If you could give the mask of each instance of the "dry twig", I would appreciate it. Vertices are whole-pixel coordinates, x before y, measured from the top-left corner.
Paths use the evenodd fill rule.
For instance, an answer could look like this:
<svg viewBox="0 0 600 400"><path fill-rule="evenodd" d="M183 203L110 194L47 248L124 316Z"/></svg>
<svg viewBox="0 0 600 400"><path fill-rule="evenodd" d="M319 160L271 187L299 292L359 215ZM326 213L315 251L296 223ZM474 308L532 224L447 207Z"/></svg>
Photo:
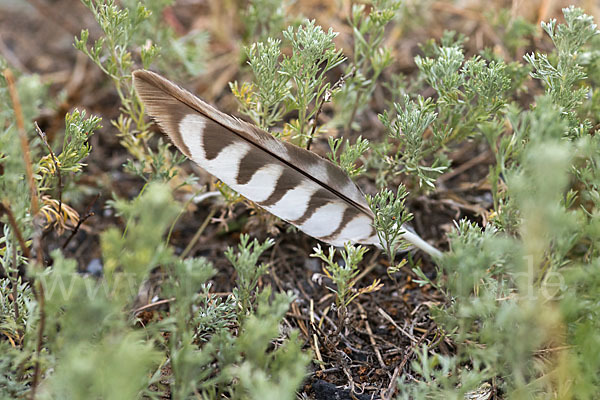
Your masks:
<svg viewBox="0 0 600 400"><path fill-rule="evenodd" d="M95 215L94 212L90 211L93 206L98 199L100 195L101 194L97 194L93 201L89 204L84 215L80 218L77 224L70 235L65 242L62 247L64 250L72 239L77 233L82 224L89 218Z"/></svg>
<svg viewBox="0 0 600 400"><path fill-rule="evenodd" d="M11 70L7 68L2 72L6 80L9 93L12 103L18 132L25 165L27 182L30 190L31 198L31 213L34 217L39 209L37 190L34 179L30 151L21 105L15 83L14 75Z"/></svg>
<svg viewBox="0 0 600 400"><path fill-rule="evenodd" d="M376 342L371 328L369 323L367 314L364 308L361 304L357 302L356 304L360 311L360 316L362 320L363 320L365 324L366 330L368 334L370 342L375 352L381 368L385 370L387 367L382 358L380 350Z"/></svg>
<svg viewBox="0 0 600 400"><path fill-rule="evenodd" d="M29 259L31 256L30 250L27 246L21 231L19 228L13 213L11 209L9 204L5 202L0 202L0 216L4 214L7 216L10 227L11 226L12 230L18 241L24 256Z"/></svg>

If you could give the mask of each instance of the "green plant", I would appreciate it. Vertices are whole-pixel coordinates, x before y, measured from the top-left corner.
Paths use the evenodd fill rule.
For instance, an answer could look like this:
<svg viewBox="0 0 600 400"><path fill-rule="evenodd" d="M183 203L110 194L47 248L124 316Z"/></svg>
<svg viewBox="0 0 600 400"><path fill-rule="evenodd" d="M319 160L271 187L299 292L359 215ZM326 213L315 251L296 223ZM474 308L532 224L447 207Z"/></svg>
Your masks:
<svg viewBox="0 0 600 400"><path fill-rule="evenodd" d="M142 67L147 69L162 56L176 65L182 64L189 73L196 74L202 69L203 61L200 55L207 39L202 34L193 33L186 37L176 39L172 30L161 24L159 17L163 9L170 4L172 0L153 0L143 4L135 0L127 0L122 8L114 1L82 0L83 4L90 10L103 32L103 36L88 46L89 33L87 29L82 30L80 37L75 39L75 47L89 57L112 81L121 103L121 115L110 123L117 129L122 144L134 158L127 161L126 169L148 181L157 180L169 180L177 174L177 166L186 159L181 155L172 155L168 150L169 146L160 139L156 151L151 148L150 141L153 135L150 128L153 123L146 119L143 106L134 91L131 74L135 67L137 53Z"/></svg>
<svg viewBox="0 0 600 400"><path fill-rule="evenodd" d="M353 33L354 45L351 59L345 71L345 76L348 76L340 90L334 97L336 108L336 118L345 128L346 133L355 128L354 124L356 115L367 106L370 98L384 69L394 61L392 55L391 49L383 45L386 28L398 14L402 2L395 0L374 0L368 12L365 4L353 4L349 23Z"/></svg>
<svg viewBox="0 0 600 400"><path fill-rule="evenodd" d="M532 77L541 80L546 88L546 92L557 106L562 107L568 118L570 129L569 136L580 137L592 127L587 124L581 126L575 109L582 104L588 93L588 88L576 86L581 80L586 78L584 68L581 64L581 58L579 54L586 43L594 36L598 34L597 26L593 21L593 17L584 14L582 10L572 7L564 9L565 24L557 25L557 21L554 19L547 23L543 22L542 27L552 40L556 48L555 54L556 62L552 63L547 55L538 53L525 55L525 60L531 64L533 68Z"/></svg>
<svg viewBox="0 0 600 400"><path fill-rule="evenodd" d="M237 399L248 398L257 399L266 396L270 398L293 398L295 389L302 381L309 358L302 351L295 332L278 349L271 349L271 342L280 336L279 325L287 310L292 297L282 293L278 294L271 300L271 291L269 287L259 292L256 287L258 277L264 273L266 267L257 265L260 254L271 246L270 240L260 245L255 239L251 244L246 234L241 239L237 253L230 247L225 254L238 272L238 286L233 290L233 294L222 300L209 292L210 286L203 283L215 273L211 265L205 260L187 260L176 263L174 272L167 283L167 294L174 295L175 301L169 324L170 361L175 379L170 391L176 399L184 399L195 393L213 399L227 395Z"/></svg>
<svg viewBox="0 0 600 400"><path fill-rule="evenodd" d="M386 111L379 118L390 136L398 140L400 144L397 151L385 161L393 167L385 173L404 173L418 177L419 185L434 187L434 183L437 177L447 170L448 165L441 157L436 159L432 166L422 166L421 162L433 146L426 146L424 138L425 132L437 117L434 104L431 99L425 100L419 96L416 103L406 95L404 99L405 107L404 111L398 103L394 103L396 118L392 120Z"/></svg>
<svg viewBox="0 0 600 400"><path fill-rule="evenodd" d="M246 49L250 66L254 73L254 83L240 85L236 82L229 84L238 101L241 113L250 116L258 126L267 129L282 119L286 113L297 112L298 118L286 123L284 130L299 146L309 148L311 143L317 132L318 116L325 101L331 97L333 91L339 89L326 80L326 74L344 61L341 51L336 49L333 40L337 35L332 29L326 32L312 20L308 20L296 29L290 26L283 33L284 40L291 46L291 56L281 56L281 41L269 38L266 43L260 42L252 45Z"/></svg>
<svg viewBox="0 0 600 400"><path fill-rule="evenodd" d="M323 269L325 276L333 281L335 288L327 288L335 294L336 305L338 312L338 322L337 333L339 333L344 325L347 315L347 308L351 302L361 295L379 290L383 286L378 279L374 280L371 285L359 289L355 289L356 279L360 272L359 265L368 249L361 246L355 246L349 243L346 243L340 253L342 261L335 261L336 251L333 246L330 246L327 256L318 244L313 250L314 252L310 257L316 257L325 262Z"/></svg>
<svg viewBox="0 0 600 400"><path fill-rule="evenodd" d="M241 112L251 118L257 126L267 130L282 119L287 110L284 101L288 95L290 90L288 83L290 77L280 72L280 65L281 41L269 37L266 42L255 43L246 48L249 63L254 75L253 85L244 83L240 88L236 82L230 85L232 91L238 100Z"/></svg>
<svg viewBox="0 0 600 400"><path fill-rule="evenodd" d="M407 242L401 238L406 229L403 225L411 220L412 216L405 207L405 200L408 195L405 186L399 186L396 194L386 188L373 196L367 195L367 201L370 208L375 216L374 221L374 227L377 233L378 238L385 253L390 260L390 266L387 273L393 273L403 266L405 262L404 260L397 266L395 260L397 253L408 248Z"/></svg>
<svg viewBox="0 0 600 400"><path fill-rule="evenodd" d="M240 237L240 241L237 254L231 246L224 254L234 267L237 273L237 286L234 290L233 294L239 306L239 317L242 319L253 311L251 297L252 293L255 292L260 277L266 272L268 265L264 264L258 265L258 260L262 253L274 245L273 239L268 239L262 244L256 239L249 243L250 237L244 234Z"/></svg>
<svg viewBox="0 0 600 400"><path fill-rule="evenodd" d="M246 25L246 32L247 43L260 42L265 42L270 38L274 37L282 32L286 25L285 25L288 9L293 1L289 0L253 0L249 2L243 19Z"/></svg>
<svg viewBox="0 0 600 400"><path fill-rule="evenodd" d="M493 383L506 398L525 398L551 396L562 398L590 399L597 396L599 384L597 377L600 364L587 353L600 339L596 316L599 311L592 300L598 292L597 203L598 172L597 155L598 141L591 128L592 121L578 121L578 114L593 98L582 96L590 90L583 83L585 67L579 63L578 55L597 31L595 23L578 8L563 9L566 22L563 26L553 22L542 25L556 45L556 55L537 54L524 57L534 68L533 77L541 80L546 88L546 95L537 97L529 110L522 110L515 103L507 108L498 108L488 99L487 112L495 117L476 124L491 146L496 162L490 169L494 207L492 218L484 229L469 221L460 221L450 239L451 249L440 261L439 277L434 283L421 273L421 284L432 283L447 297L448 307L435 307L432 315L439 326L456 347L456 355L449 356L423 347L412 367L420 374L421 382L413 384L401 379L399 398L462 398L466 393L476 389L485 381ZM452 84L436 88L451 108L461 81L459 73ZM561 66L555 67L548 61L557 57ZM507 120L496 119L504 114Z"/></svg>
<svg viewBox="0 0 600 400"><path fill-rule="evenodd" d="M339 150L345 139L328 137L328 144L331 152L326 155L330 160L339 166L351 177L355 177L366 172L366 167L363 165L357 166L357 161L369 148L369 141L359 136L354 144L350 144L350 140L346 139L343 150Z"/></svg>

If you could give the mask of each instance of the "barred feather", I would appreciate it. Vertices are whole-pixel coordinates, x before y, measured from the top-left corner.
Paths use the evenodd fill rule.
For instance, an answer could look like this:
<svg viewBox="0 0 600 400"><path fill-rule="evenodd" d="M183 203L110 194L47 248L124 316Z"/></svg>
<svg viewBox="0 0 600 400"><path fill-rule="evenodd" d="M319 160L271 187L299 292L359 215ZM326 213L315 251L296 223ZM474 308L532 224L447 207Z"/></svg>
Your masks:
<svg viewBox="0 0 600 400"><path fill-rule="evenodd" d="M181 151L201 167L244 196L280 218L294 225L307 234L322 241L338 246L348 242L367 244L379 244L378 238L372 226L373 216L362 192L339 167L315 154L286 142L280 141L256 127L219 111L192 94L153 72L140 70L134 72L134 85L148 112ZM416 246L433 255L439 255L438 251L413 233L407 232L404 237Z"/></svg>

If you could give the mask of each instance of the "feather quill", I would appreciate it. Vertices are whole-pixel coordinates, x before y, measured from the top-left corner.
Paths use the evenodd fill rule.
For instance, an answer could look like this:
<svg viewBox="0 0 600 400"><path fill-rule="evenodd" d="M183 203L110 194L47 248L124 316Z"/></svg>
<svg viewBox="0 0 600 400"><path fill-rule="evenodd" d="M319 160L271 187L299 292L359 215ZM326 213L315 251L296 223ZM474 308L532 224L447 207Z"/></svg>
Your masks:
<svg viewBox="0 0 600 400"><path fill-rule="evenodd" d="M348 241L361 244L379 245L379 241L372 224L374 217L366 202L365 196L352 180L336 165L312 152L279 140L255 126L219 111L194 95L155 73L144 70L134 71L134 86L149 115L153 117L179 150L201 167L247 198L278 217L294 225L308 235L339 247ZM440 252L415 234L406 230L403 237L417 247L433 256L439 256Z"/></svg>

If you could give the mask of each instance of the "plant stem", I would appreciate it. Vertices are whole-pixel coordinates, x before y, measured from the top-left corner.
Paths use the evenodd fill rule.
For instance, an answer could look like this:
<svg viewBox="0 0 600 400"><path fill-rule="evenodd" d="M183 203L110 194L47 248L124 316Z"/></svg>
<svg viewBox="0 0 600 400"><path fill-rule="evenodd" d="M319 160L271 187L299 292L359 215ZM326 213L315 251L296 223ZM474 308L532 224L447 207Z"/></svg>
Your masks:
<svg viewBox="0 0 600 400"><path fill-rule="evenodd" d="M182 259L186 257L198 240L209 223L211 219L215 214L217 209L213 208L212 208L200 227L191 240L181 255Z"/></svg>

